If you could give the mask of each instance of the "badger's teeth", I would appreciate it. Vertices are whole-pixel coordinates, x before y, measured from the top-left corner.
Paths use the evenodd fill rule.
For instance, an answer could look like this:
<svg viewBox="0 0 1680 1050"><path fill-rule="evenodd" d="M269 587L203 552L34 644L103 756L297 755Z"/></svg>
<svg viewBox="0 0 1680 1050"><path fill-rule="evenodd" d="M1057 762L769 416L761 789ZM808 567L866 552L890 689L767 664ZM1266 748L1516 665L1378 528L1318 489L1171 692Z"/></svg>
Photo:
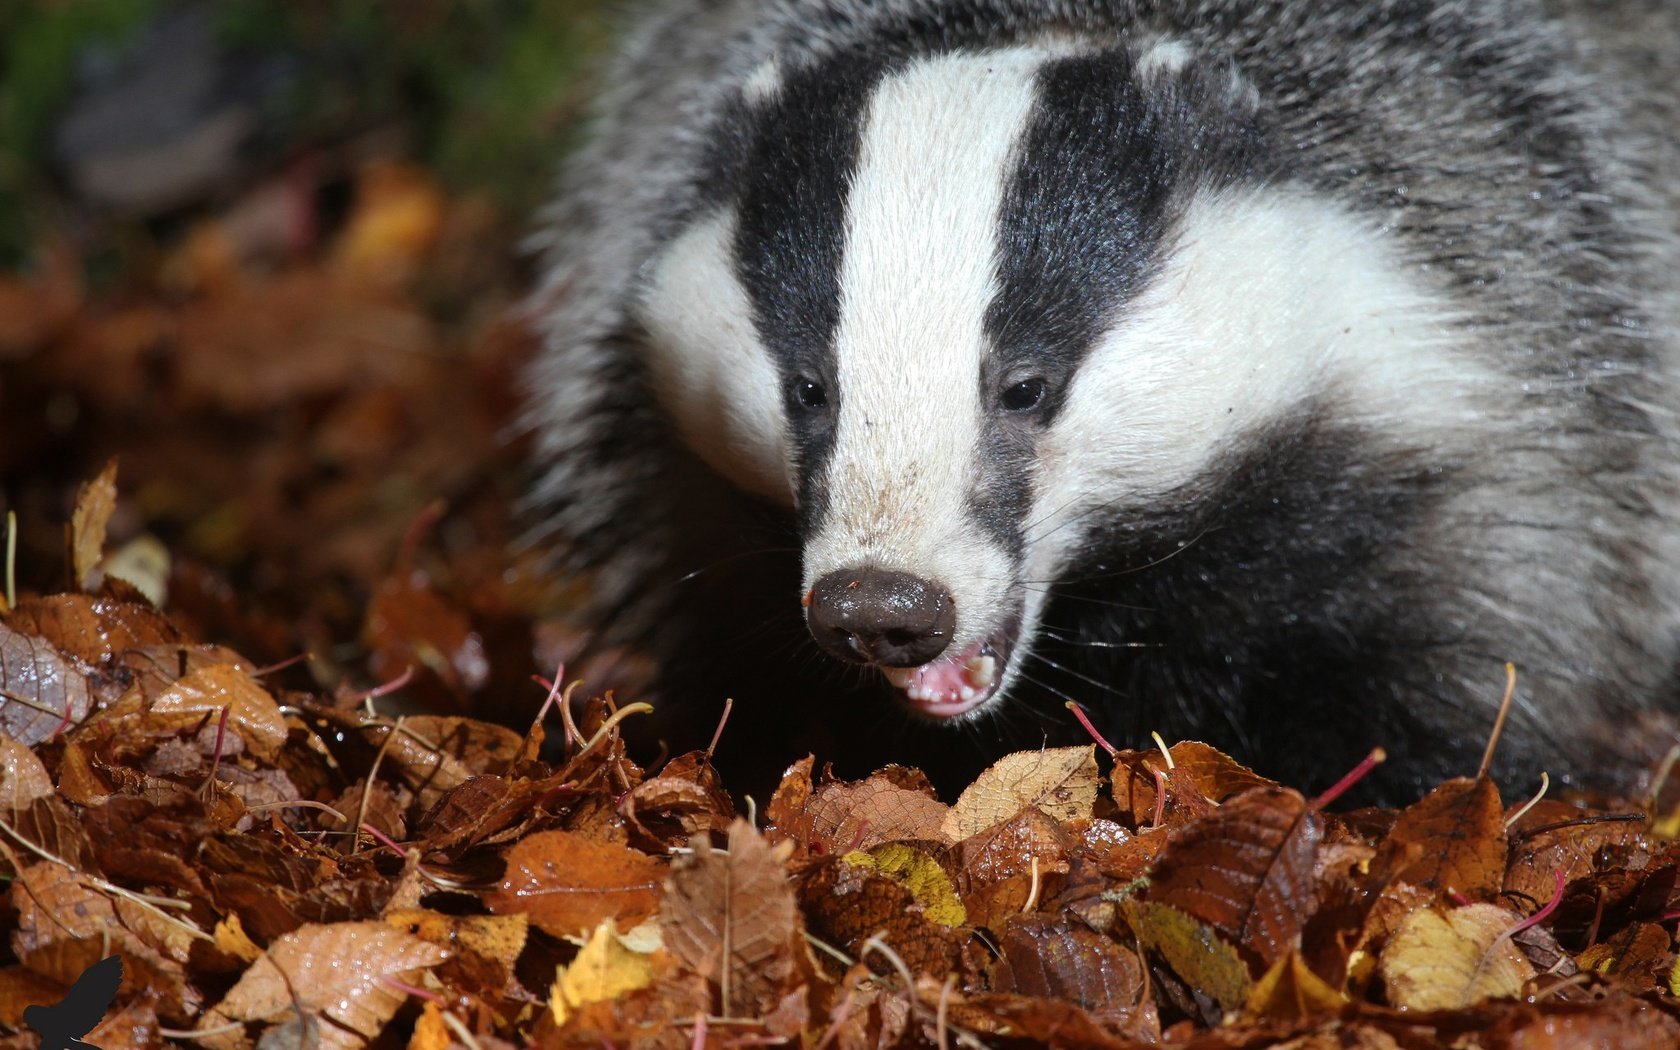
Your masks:
<svg viewBox="0 0 1680 1050"><path fill-rule="evenodd" d="M908 688L915 674L915 668L882 667L881 670L884 676L897 688L902 690Z"/></svg>
<svg viewBox="0 0 1680 1050"><path fill-rule="evenodd" d="M965 665L965 670L970 681L976 690L984 689L993 682L996 671L996 660L994 656L988 654L974 656Z"/></svg>

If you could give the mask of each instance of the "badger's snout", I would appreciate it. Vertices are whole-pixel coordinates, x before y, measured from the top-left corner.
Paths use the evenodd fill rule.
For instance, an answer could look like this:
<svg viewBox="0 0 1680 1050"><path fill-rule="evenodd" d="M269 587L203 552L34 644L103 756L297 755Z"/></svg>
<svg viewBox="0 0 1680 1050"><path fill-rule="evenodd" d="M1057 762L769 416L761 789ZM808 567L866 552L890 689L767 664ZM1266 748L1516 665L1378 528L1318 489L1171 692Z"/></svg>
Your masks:
<svg viewBox="0 0 1680 1050"><path fill-rule="evenodd" d="M949 645L955 628L955 602L946 588L904 572L864 567L832 571L815 582L809 598L809 626L814 637L825 650L844 660L895 668L916 667L937 658Z"/></svg>

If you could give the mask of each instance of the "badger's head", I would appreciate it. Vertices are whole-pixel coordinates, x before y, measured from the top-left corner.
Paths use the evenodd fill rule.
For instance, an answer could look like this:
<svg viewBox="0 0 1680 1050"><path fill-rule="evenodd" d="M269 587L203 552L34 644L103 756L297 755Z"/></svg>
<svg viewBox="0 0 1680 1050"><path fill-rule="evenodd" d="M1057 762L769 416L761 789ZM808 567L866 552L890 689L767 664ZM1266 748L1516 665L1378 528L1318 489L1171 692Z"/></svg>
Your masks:
<svg viewBox="0 0 1680 1050"><path fill-rule="evenodd" d="M1276 418L1333 388L1351 360L1377 399L1408 396L1406 382L1388 382L1382 357L1359 349L1414 302L1359 222L1282 182L1255 119L1253 93L1225 66L1197 69L1170 42L1136 52L1027 47L871 63L851 56L799 70L760 69L715 137L716 164L696 206L646 267L635 305L658 395L688 444L733 482L797 509L803 531L803 602L811 634L834 657L878 668L910 710L936 720L982 710L1018 682L1041 629L1047 596L1105 524L1163 500L1186 500L1222 455Z"/></svg>

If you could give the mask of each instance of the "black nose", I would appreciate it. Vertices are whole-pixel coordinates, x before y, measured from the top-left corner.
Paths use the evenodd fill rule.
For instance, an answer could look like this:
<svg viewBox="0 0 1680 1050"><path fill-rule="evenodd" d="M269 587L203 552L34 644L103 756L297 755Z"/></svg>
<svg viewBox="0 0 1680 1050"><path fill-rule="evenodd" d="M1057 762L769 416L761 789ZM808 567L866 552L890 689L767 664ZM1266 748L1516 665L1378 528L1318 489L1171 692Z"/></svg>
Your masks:
<svg viewBox="0 0 1680 1050"><path fill-rule="evenodd" d="M809 627L817 641L833 655L852 662L871 663L889 667L913 667L929 662L945 650L951 639L955 623L954 601L943 588L907 573L867 568L832 571L817 581L809 597Z"/></svg>

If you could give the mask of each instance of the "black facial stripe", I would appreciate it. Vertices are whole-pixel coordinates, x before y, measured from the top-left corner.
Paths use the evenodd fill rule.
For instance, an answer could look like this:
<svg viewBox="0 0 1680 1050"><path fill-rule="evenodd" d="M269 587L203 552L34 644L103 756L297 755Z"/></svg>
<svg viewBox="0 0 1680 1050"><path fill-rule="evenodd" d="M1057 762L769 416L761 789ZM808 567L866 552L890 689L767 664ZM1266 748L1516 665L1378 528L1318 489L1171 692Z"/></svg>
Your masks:
<svg viewBox="0 0 1680 1050"><path fill-rule="evenodd" d="M1218 64L1193 65L1169 81L1156 79L1144 88L1128 53L1118 50L1051 61L1038 72L1038 98L1015 152L1015 167L1001 202L998 223L998 291L983 322L991 348L979 378L987 422L980 444L986 478L969 502L976 522L1006 550L1023 548L1023 518L1032 504L1031 482L1035 440L1063 408L1075 373L1098 339L1159 268L1176 215L1196 185L1221 186L1263 170L1264 136L1221 81L1227 71ZM996 405L1000 389L1034 374L1047 379L1045 398L1030 415L1010 415Z"/></svg>
<svg viewBox="0 0 1680 1050"><path fill-rule="evenodd" d="M802 518L811 528L826 511L825 490L818 482L832 453L835 421L846 393L838 387L833 347L839 316L839 274L844 246L846 206L869 94L885 69L880 62L857 55L843 55L791 74L773 99L754 111L750 145L739 172L740 188L735 246L737 275L746 290L759 336L777 363L794 452ZM795 380L804 375L825 386L829 403L823 412L799 406L793 392Z"/></svg>

